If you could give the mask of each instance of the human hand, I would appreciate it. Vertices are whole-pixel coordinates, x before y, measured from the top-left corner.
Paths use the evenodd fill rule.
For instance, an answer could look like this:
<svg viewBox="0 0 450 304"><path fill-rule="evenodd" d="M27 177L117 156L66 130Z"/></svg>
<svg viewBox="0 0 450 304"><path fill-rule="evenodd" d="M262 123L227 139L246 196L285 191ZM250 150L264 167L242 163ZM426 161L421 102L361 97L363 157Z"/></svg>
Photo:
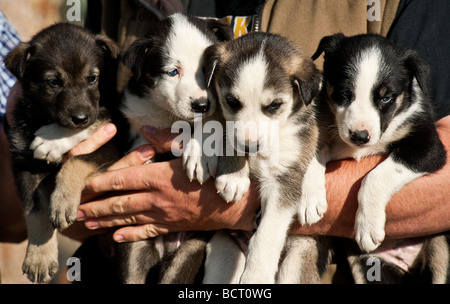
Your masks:
<svg viewBox="0 0 450 304"><path fill-rule="evenodd" d="M218 196L214 185L214 181L210 180L201 186L198 182L189 182L183 167L181 158L165 162L145 164L154 154L154 150L149 146L143 146L129 154L112 166L108 171L94 178L87 186L83 198L83 203L79 210L79 220L84 220L87 228L95 230L101 228L125 226L117 230L112 237L119 242L142 240L170 232L196 230L213 230L227 228L249 230L253 228L254 215L259 203L255 189L246 194L240 203L228 204ZM170 151L172 140L176 135L167 130L158 130L151 128L144 128L143 132L147 139L159 150Z"/></svg>

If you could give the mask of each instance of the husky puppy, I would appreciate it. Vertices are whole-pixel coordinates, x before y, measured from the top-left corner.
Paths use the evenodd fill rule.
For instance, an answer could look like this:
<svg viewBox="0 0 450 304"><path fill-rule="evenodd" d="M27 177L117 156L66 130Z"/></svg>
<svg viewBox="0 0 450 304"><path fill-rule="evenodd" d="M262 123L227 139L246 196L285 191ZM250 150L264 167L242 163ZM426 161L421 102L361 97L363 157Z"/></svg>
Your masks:
<svg viewBox="0 0 450 304"><path fill-rule="evenodd" d="M387 158L368 174L363 180L358 195L359 205L355 223L356 241L363 252L374 252L383 241L385 236L385 208L394 193L410 182L422 176L436 171L443 167L446 161L446 152L439 138L435 128L429 88L429 68L426 62L419 57L415 51L402 49L379 35L360 35L346 38L342 33L323 38L313 59L325 52L324 75L321 94L317 99L317 116L320 127L320 150L309 166L304 180L302 201L299 212L299 221L303 224L311 223L303 210L325 209L326 203L324 172L327 161L349 158L360 159L367 156L379 154L388 154ZM442 269L433 278L432 282L442 282L448 279L448 237L439 235L438 240L427 242L413 242L418 252L428 252L427 263L420 263L422 268L426 267ZM379 257L388 256L380 253ZM380 251L386 252L384 247Z"/></svg>
<svg viewBox="0 0 450 304"><path fill-rule="evenodd" d="M233 38L231 30L228 26L215 20L197 18L177 13L161 21L147 36L134 42L122 56L123 63L132 71L133 75L124 93L121 110L129 122L133 149L148 142L141 134L142 126L151 125L158 128L171 128L175 122L186 121L193 127L195 118L202 118L203 123L214 117L216 108L215 100L209 98L207 93L203 63L203 54L206 48L219 41L229 40ZM175 233L144 241L118 245L119 255L124 259L119 271L122 275L121 281L127 283L145 283L148 279L150 269L166 258L169 253L171 263L169 267L174 271L161 270L161 275L155 281L166 283L193 283L203 260L205 247L212 234L201 232ZM195 152L203 146L193 136L184 148L183 163L190 180L197 180L202 183L216 174L218 157L205 155ZM196 256L185 254L196 251ZM202 250L197 249L202 246Z"/></svg>
<svg viewBox="0 0 450 304"><path fill-rule="evenodd" d="M294 44L282 36L264 33L251 33L232 41L215 44L204 53L208 74L207 78L221 107L226 122L242 122L242 128L227 129L227 145L234 148L236 155L232 157L226 156L220 159L216 183L216 187L225 199L235 201L235 193L249 190L241 188L245 180L252 176L259 184L262 207L262 219L255 233L251 238L244 272L240 278L240 283L274 283L281 254L284 247L289 228L297 211L302 193L302 181L308 165L315 155L319 133L314 114L314 98L320 91L321 75L310 58L303 56ZM319 217L325 210L319 210L315 217ZM234 164L227 164L227 160L233 160ZM236 171L230 168L241 168Z"/></svg>
<svg viewBox="0 0 450 304"><path fill-rule="evenodd" d="M82 191L90 174L118 158L115 149L108 145L92 155L75 157L68 161L60 168L63 155L84 139L88 138L96 129L110 120L110 115L105 106L115 98L112 88L116 84L107 76L115 74L116 61L118 49L112 41L101 35L95 36L84 29L70 24L60 23L49 27L41 31L28 42L19 44L5 59L6 66L22 84L23 94L12 112L12 118L6 129L12 152L14 173L19 193L23 202L28 231L28 244L23 271L32 282L47 283L58 270L58 255L55 228L64 229L75 221ZM52 187L56 187L49 202ZM55 175L61 168L54 186Z"/></svg>

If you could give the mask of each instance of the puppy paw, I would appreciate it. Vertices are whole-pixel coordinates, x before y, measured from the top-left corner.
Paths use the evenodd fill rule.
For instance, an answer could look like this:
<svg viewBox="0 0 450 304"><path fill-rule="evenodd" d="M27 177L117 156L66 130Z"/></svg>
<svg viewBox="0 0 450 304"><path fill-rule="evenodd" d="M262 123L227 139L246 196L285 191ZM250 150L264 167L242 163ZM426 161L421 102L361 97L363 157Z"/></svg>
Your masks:
<svg viewBox="0 0 450 304"><path fill-rule="evenodd" d="M26 274L28 279L32 282L37 283L48 283L53 277L57 272L59 268L57 256L58 255L56 246L53 246L53 244L46 243L46 244L37 246L33 245L28 247L26 256L22 266L22 270L24 274Z"/></svg>
<svg viewBox="0 0 450 304"><path fill-rule="evenodd" d="M30 145L30 149L34 151L34 158L38 159L45 160L49 163L54 162L61 162L63 155L75 146L79 141L74 142L71 136L75 132L71 130L65 130L61 127L56 127L55 124L50 124L42 127L36 131L35 138Z"/></svg>
<svg viewBox="0 0 450 304"><path fill-rule="evenodd" d="M216 188L220 196L227 202L237 202L241 200L243 196L247 193L250 187L250 179L247 174L243 174L239 172L231 173L221 175L216 178L215 183Z"/></svg>
<svg viewBox="0 0 450 304"><path fill-rule="evenodd" d="M69 226L76 221L80 198L80 197L76 195L70 191L64 190L63 187L56 187L54 191L51 196L50 205L50 221L56 229L63 230Z"/></svg>
<svg viewBox="0 0 450 304"><path fill-rule="evenodd" d="M187 176L190 181L197 180L201 185L205 182L211 177L215 176L217 171L218 157L214 156L209 157L205 155L198 155L200 156L192 155L187 155L183 154L183 164L186 171Z"/></svg>
<svg viewBox="0 0 450 304"><path fill-rule="evenodd" d="M310 189L306 190L302 195L302 196L298 210L298 219L301 225L311 225L318 222L322 219L324 215L327 210L326 194L324 189Z"/></svg>
<svg viewBox="0 0 450 304"><path fill-rule="evenodd" d="M361 250L367 252L371 252L377 249L385 238L385 212L383 211L375 212L373 211L369 214L365 212L361 211L361 208L359 208L356 216L355 227L356 236L355 239L359 246Z"/></svg>

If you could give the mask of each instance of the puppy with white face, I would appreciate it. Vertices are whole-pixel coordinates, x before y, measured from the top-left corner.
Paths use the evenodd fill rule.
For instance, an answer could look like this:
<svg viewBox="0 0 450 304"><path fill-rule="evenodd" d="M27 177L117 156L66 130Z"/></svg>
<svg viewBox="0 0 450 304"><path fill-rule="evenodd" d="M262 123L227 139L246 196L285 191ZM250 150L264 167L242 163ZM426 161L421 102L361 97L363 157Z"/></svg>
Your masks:
<svg viewBox="0 0 450 304"><path fill-rule="evenodd" d="M199 117L203 123L213 118L216 110L216 104L214 99L209 98L206 86L203 57L205 49L217 42L232 39L233 35L229 26L216 20L199 18L177 13L162 20L143 38L135 41L123 54L122 61L132 72L132 76L124 92L121 110L129 123L132 143L132 149L149 142L143 137L141 129L147 125L159 128L170 128L180 121L189 123L193 127ZM117 249L120 254L119 269L120 281L127 283L145 283L151 268L161 262L166 263L170 252L173 259L170 266L173 271L162 271L159 282L184 283L193 283L203 259L203 252L212 233L206 232L195 232L191 233L174 233L143 241L123 244L119 244ZM202 150L204 136L200 139L192 136L187 144L183 141L183 164L189 179L202 183L216 174L218 155L209 156L197 152Z"/></svg>
<svg viewBox="0 0 450 304"><path fill-rule="evenodd" d="M205 56L208 83L219 103L226 122L239 122L246 127L243 131L236 127L227 131L227 144L232 146L236 151L235 156L225 156L220 158L216 186L222 196L229 201L241 196L234 192L248 191L249 174L258 181L263 213L260 225L251 240L244 273L241 278L240 283L274 283L278 264L293 217L296 211L296 204L300 201L303 175L308 164L315 154L318 136L318 130L315 123L313 100L319 90L321 76L310 59L304 57L293 43L281 36L264 33L251 33L232 41L217 44L207 49ZM240 156L239 152L245 152L246 156ZM265 149L269 153L260 153ZM277 145L270 144L277 140Z"/></svg>
<svg viewBox="0 0 450 304"><path fill-rule="evenodd" d="M214 20L204 20L182 14L175 14L163 20L148 33L147 37L135 41L122 56L124 64L132 71L133 75L124 94L122 112L129 122L133 141L133 148L149 143L141 134L141 128L146 125L151 125L157 128L169 128L177 121L186 121L193 124L195 117L200 117L205 121L214 114L216 106L213 100L208 97L206 87L203 63L203 54L206 48L216 42L225 40L232 39L231 29L227 25ZM186 152L183 157L185 167L190 180L196 179L201 183L207 180L211 175L215 175L217 159L213 157L188 156ZM192 139L184 150L189 151L200 148L202 144Z"/></svg>
<svg viewBox="0 0 450 304"><path fill-rule="evenodd" d="M383 153L389 154L388 158L380 164L364 178L358 196L359 206L355 224L356 240L362 250L370 252L376 249L384 239L385 208L392 195L408 183L423 175L437 171L446 163L446 153L435 129L428 85L429 71L428 65L414 51L404 50L394 45L384 38L376 35L362 35L350 37L338 34L323 38L314 57L318 57L321 53L325 52L323 88L318 103L318 117L321 130L322 149L309 168L304 187L309 192L304 194L301 204L310 206L326 204L324 177L326 161L347 158L361 159L363 157Z"/></svg>

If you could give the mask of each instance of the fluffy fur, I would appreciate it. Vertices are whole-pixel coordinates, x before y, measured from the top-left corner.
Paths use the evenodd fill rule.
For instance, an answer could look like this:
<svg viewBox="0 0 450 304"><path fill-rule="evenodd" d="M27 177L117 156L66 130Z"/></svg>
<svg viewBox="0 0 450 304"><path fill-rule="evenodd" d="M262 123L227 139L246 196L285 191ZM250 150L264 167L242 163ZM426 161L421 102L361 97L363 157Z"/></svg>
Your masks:
<svg viewBox="0 0 450 304"><path fill-rule="evenodd" d="M414 51L406 50L394 45L379 35L362 35L350 37L338 34L323 38L314 57L318 56L325 51L323 88L317 102L317 116L320 123L321 145L317 156L311 163L304 181L302 204L308 208L323 208L326 204L324 175L326 162L333 160L351 158L358 160L364 157L377 154L388 154L387 158L368 174L363 180L358 195L359 206L355 223L356 241L363 252L371 252L383 260L383 255L375 251L384 240L385 208L393 194L407 184L421 176L438 171L446 162L446 152L436 132L428 85L429 77L429 67ZM438 271L433 278L432 282L445 282L440 279L448 276L448 238L444 236L437 236L441 241L424 241L423 246L418 252L434 252L440 259L445 261L444 274ZM423 273L425 269L433 268L437 257L424 254L421 262L411 264L411 270L419 268L418 274ZM304 218L304 211L299 210L300 222L308 224L308 218ZM351 264L355 265L355 250L350 255ZM384 275L384 282L389 282L388 275ZM356 282L362 282L360 278Z"/></svg>
<svg viewBox="0 0 450 304"><path fill-rule="evenodd" d="M81 141L87 138L98 128L111 119L104 102L111 103L115 97L111 89L116 84L105 75L114 75L118 50L114 43L106 37L96 36L77 26L61 23L47 28L38 33L30 42L22 43L9 53L5 60L5 64L21 83L23 88L22 97L15 106L7 133L11 146L16 183L23 202L28 230L28 246L23 271L31 281L41 283L49 281L58 269L56 232L54 228L65 229L76 219L81 193L89 176L118 157L114 148L108 145L92 155L75 157L66 162L57 175L55 184L55 175L60 168L63 155Z"/></svg>
<svg viewBox="0 0 450 304"><path fill-rule="evenodd" d="M216 186L220 194L227 200L235 200L237 191L245 193L248 189L242 189L241 185L249 185L250 175L258 181L262 205L262 220L251 240L244 272L240 280L241 283L274 283L278 268L278 264L286 239L288 230L292 222L302 191L301 183L309 161L314 157L319 133L315 121L313 100L319 91L321 76L310 59L303 56L293 43L281 36L264 33L251 33L232 41L217 44L209 48L205 55L207 64L208 80L221 107L225 120L237 122L252 122L243 132L236 129L227 131L227 144L248 156L225 156L220 159Z"/></svg>
<svg viewBox="0 0 450 304"><path fill-rule="evenodd" d="M159 128L171 128L175 122L186 121L193 127L195 116L201 117L204 122L217 117L215 100L209 98L206 88L203 60L203 54L206 48L217 42L232 39L232 33L228 26L217 21L200 19L182 14L174 14L160 22L145 38L136 40L123 55L123 62L134 73L124 93L122 111L129 123L134 148L148 143L141 133L141 128L147 124ZM161 282L180 283L193 283L203 261L207 242L213 233L196 232L198 233L175 233L139 242L118 245L118 255L121 260L119 270L122 275L121 281L128 283ZM191 153L183 153L183 161L189 180L195 179L202 183L216 174L218 157ZM192 151L204 145L193 137L185 147L185 151Z"/></svg>

